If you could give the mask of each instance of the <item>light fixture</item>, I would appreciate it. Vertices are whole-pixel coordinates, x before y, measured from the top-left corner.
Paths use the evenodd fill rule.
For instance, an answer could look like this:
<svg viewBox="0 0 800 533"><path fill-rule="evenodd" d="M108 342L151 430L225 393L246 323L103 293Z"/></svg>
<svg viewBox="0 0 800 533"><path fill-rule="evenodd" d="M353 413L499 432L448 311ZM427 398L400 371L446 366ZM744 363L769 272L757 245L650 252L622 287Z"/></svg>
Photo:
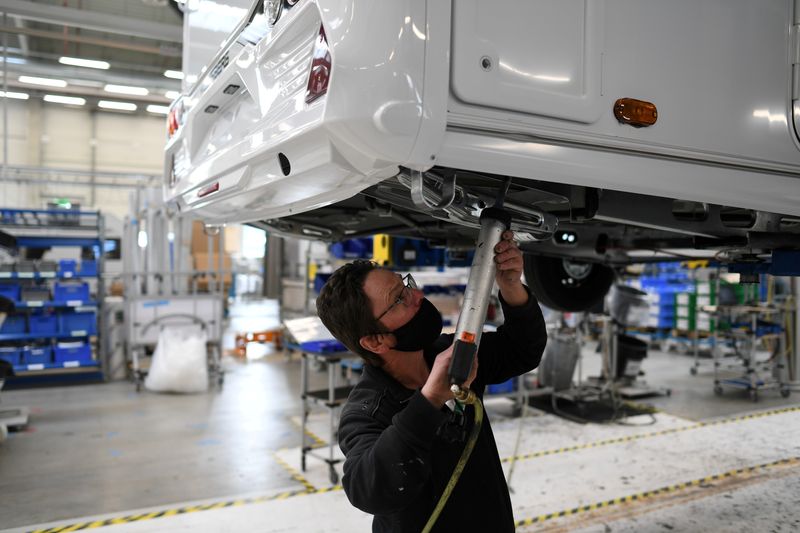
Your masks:
<svg viewBox="0 0 800 533"><path fill-rule="evenodd" d="M172 70L167 70L165 71L164 71L163 75L168 78L182 80L184 79L184 74L182 71Z"/></svg>
<svg viewBox="0 0 800 533"><path fill-rule="evenodd" d="M133 103L127 102L100 100L98 103L98 107L105 109L117 110L128 111L134 111L137 109L137 105Z"/></svg>
<svg viewBox="0 0 800 533"><path fill-rule="evenodd" d="M12 57L4 58L0 57L0 63L2 63L6 62L10 64L26 64L27 62L24 58Z"/></svg>
<svg viewBox="0 0 800 533"><path fill-rule="evenodd" d="M283 4L283 0L266 0L264 6L264 10L267 20L268 24L271 26L275 24L280 17L282 12Z"/></svg>
<svg viewBox="0 0 800 533"><path fill-rule="evenodd" d="M177 99L181 94L179 91L166 91L164 94L167 99L173 100Z"/></svg>
<svg viewBox="0 0 800 533"><path fill-rule="evenodd" d="M84 59L65 56L59 58L59 63L67 65L82 67L105 70L110 69L110 64L105 61Z"/></svg>
<svg viewBox="0 0 800 533"><path fill-rule="evenodd" d="M19 82L34 85L39 85L53 87L57 87L62 88L67 86L67 82L63 80L57 79L45 78L29 76L19 76L18 80Z"/></svg>
<svg viewBox="0 0 800 533"><path fill-rule="evenodd" d="M44 96L44 101L52 103L58 103L62 104L80 106L84 105L87 101L83 98L77 97L72 97L60 95L53 95L49 94Z"/></svg>
<svg viewBox="0 0 800 533"><path fill-rule="evenodd" d="M29 99L29 95L27 93L13 92L9 91L9 92L0 91L0 97L4 97L12 99L26 100Z"/></svg>
<svg viewBox="0 0 800 533"><path fill-rule="evenodd" d="M143 96L148 95L149 93L148 89L142 87L126 86L122 85L106 84L103 89L107 92L121 94Z"/></svg>
<svg viewBox="0 0 800 533"><path fill-rule="evenodd" d="M148 245L148 235L146 231L142 230L141 229L138 233L137 239L137 243L139 247L143 249L147 247Z"/></svg>
<svg viewBox="0 0 800 533"><path fill-rule="evenodd" d="M152 104L146 107L147 112L166 115L169 111L169 106L154 105Z"/></svg>

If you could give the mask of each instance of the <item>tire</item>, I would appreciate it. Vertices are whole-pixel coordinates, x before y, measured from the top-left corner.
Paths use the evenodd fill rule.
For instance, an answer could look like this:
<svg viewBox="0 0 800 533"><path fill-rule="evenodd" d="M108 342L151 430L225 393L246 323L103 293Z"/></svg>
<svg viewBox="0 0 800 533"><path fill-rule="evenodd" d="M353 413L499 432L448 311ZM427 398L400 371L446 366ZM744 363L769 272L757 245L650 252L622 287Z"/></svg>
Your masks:
<svg viewBox="0 0 800 533"><path fill-rule="evenodd" d="M614 281L614 271L610 267L595 263L585 263L564 259L525 254L524 259L524 270L526 281L540 303L556 311L573 312L586 311L600 304ZM574 267L571 272L567 270L570 266Z"/></svg>

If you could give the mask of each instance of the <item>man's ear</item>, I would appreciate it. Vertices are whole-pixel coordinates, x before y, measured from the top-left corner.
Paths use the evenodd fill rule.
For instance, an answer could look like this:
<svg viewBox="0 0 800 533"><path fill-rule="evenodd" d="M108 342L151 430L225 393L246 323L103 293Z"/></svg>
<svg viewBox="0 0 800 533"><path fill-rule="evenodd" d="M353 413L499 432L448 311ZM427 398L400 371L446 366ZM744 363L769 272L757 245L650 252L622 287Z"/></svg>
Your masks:
<svg viewBox="0 0 800 533"><path fill-rule="evenodd" d="M383 354L393 348L395 340L393 334L374 334L370 335L364 336L359 339L359 343L362 348L377 354Z"/></svg>

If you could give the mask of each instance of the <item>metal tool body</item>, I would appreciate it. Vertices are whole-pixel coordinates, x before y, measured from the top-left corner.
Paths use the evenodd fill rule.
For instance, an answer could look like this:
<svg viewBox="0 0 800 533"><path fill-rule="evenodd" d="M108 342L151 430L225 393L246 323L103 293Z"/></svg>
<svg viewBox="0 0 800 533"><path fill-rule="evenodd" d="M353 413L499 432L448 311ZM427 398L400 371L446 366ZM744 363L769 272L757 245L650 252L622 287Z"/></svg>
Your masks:
<svg viewBox="0 0 800 533"><path fill-rule="evenodd" d="M510 226L510 215L500 207L493 207L482 210L480 218L481 227L475 253L466 288L464 301L457 325L452 359L448 371L450 385L460 385L468 379L480 341L496 270L494 259L494 248L501 241L502 235Z"/></svg>

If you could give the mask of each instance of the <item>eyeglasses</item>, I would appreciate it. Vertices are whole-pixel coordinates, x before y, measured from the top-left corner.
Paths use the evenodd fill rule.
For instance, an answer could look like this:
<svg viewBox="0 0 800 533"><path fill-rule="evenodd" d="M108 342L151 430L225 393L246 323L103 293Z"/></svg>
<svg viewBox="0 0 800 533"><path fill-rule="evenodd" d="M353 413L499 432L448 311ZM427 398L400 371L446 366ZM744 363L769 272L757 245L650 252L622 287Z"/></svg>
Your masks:
<svg viewBox="0 0 800 533"><path fill-rule="evenodd" d="M376 318L377 322L398 305L402 304L408 306L407 297L410 293L409 289L418 289L418 285L410 273L405 276L402 279L404 286L400 294L390 306L380 315Z"/></svg>

